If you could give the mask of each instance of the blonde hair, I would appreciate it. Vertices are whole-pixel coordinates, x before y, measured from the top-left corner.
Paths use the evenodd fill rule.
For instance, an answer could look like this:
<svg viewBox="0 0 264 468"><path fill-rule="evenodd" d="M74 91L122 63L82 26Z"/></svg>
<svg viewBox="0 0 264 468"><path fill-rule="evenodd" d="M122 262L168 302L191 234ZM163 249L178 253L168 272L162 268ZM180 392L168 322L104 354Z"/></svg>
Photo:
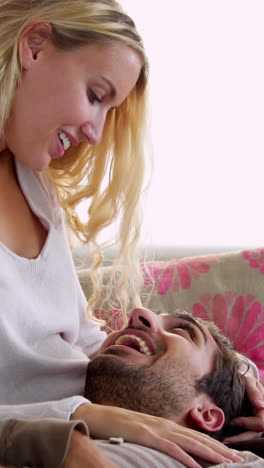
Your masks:
<svg viewBox="0 0 264 468"><path fill-rule="evenodd" d="M132 20L115 0L0 0L0 19L1 23L0 36L0 136L4 136L4 128L9 115L15 90L22 76L18 50L19 36L29 23L36 20L41 20L51 23L53 32L51 38L56 47L65 51L95 42L105 44L120 42L130 47L140 55L142 62L142 67L136 86L121 106L108 112L101 143L93 148L86 143L80 143L77 148L69 148L62 159L53 160L48 169L48 175L55 187L59 201L66 214L68 227L84 242L91 246L94 260L92 270L94 292L89 301L90 310L96 303L101 291L100 267L103 260L102 250L97 241L97 234L119 217L119 233L113 243L119 244L119 252L114 263L114 271L119 271L117 284L117 302L125 312L130 304L137 306L140 302L139 293L142 280L137 251L137 246L140 233L140 223L138 208L145 170L144 149L144 138L146 127L146 89L148 65L141 39ZM82 223L76 213L76 205L83 199L90 199L88 224ZM108 173L108 182L104 189L103 184Z"/></svg>

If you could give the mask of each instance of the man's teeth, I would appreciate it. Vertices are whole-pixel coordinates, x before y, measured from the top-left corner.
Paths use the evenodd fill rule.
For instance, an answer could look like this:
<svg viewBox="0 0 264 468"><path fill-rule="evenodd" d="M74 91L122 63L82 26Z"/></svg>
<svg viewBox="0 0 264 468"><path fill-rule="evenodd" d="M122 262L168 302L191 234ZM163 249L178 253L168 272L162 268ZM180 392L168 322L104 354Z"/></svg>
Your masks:
<svg viewBox="0 0 264 468"><path fill-rule="evenodd" d="M152 354L146 342L142 339L135 335L122 335L116 340L114 344L117 345L123 345L128 346L132 344L136 341L138 345L139 349L140 352L148 356L151 356Z"/></svg>
<svg viewBox="0 0 264 468"><path fill-rule="evenodd" d="M60 139L63 145L64 149L65 152L71 145L71 143L69 139L66 135L62 130L59 130L58 133Z"/></svg>

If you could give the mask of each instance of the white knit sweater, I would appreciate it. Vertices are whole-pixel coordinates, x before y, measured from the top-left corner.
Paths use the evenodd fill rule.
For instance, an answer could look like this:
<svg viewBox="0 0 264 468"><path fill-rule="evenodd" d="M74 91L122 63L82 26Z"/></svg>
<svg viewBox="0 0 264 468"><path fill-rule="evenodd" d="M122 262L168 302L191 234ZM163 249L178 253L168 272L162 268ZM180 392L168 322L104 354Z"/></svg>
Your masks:
<svg viewBox="0 0 264 468"><path fill-rule="evenodd" d="M36 175L20 162L16 161L17 174L20 186L31 208L49 232L44 246L38 258L30 259L17 256L0 242L0 308L1 312L0 343L0 418L11 417L56 417L68 419L70 415L85 399L79 395L83 395L88 360L99 348L106 335L97 326L85 317L86 301L81 289L75 270L65 230L62 214L50 185L43 175Z"/></svg>

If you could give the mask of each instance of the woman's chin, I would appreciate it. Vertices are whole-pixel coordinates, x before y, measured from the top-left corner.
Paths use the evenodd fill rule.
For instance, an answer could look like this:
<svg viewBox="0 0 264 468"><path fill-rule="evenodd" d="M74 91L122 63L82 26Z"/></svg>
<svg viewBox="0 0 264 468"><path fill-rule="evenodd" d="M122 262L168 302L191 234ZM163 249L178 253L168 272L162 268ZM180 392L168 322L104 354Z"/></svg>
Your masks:
<svg viewBox="0 0 264 468"><path fill-rule="evenodd" d="M29 157L22 154L15 154L15 158L26 166L30 169L35 172L41 172L47 169L52 159L51 155L47 152L40 154L38 152L38 156L34 158L33 156Z"/></svg>
<svg viewBox="0 0 264 468"><path fill-rule="evenodd" d="M29 168L36 172L41 172L47 169L48 169L50 163L52 159L48 154L44 159L44 156L41 160L39 157L37 162L36 160L35 163Z"/></svg>

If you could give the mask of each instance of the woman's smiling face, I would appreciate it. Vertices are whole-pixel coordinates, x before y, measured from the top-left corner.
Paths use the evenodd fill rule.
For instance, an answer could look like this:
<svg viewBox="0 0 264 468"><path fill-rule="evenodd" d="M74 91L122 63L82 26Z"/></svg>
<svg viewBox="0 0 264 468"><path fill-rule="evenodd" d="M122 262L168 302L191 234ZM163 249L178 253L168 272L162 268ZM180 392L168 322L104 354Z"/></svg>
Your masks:
<svg viewBox="0 0 264 468"><path fill-rule="evenodd" d="M82 141L87 141L90 145L98 144L101 138L107 113L111 108L119 106L126 98L134 87L139 76L141 65L140 57L134 50L127 46L119 43L113 43L109 45L93 44L85 46L67 52L56 49L49 38L43 36L41 32L50 25L40 23L32 27L21 37L20 48L20 54L23 70L22 79L15 93L10 115L5 132L5 141L1 143L1 149L7 148L22 162L34 170L40 171L48 167L51 160L62 156L69 145L76 145Z"/></svg>

